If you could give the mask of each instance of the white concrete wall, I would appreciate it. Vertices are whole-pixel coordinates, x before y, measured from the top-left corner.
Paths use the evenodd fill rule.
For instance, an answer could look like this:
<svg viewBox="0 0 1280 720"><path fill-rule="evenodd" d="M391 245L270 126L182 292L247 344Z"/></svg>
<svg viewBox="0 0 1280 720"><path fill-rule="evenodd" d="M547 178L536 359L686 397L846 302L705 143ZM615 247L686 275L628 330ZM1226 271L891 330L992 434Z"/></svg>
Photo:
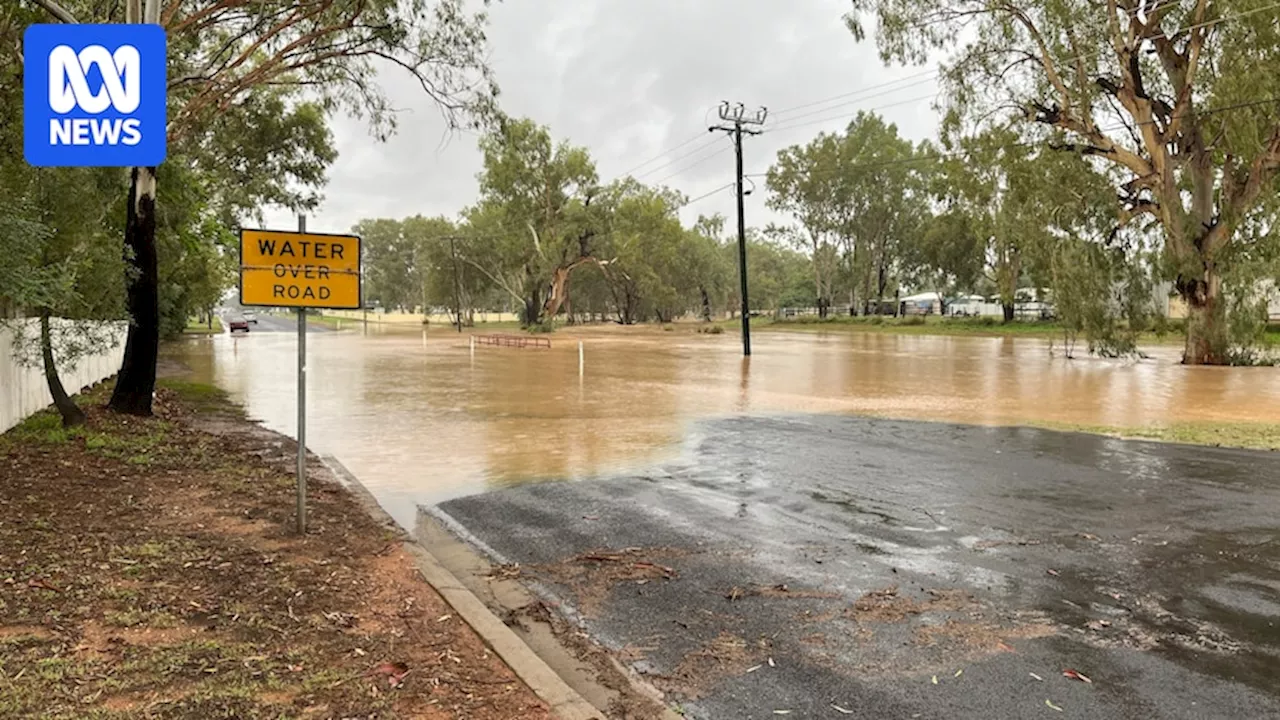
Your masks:
<svg viewBox="0 0 1280 720"><path fill-rule="evenodd" d="M38 357L35 366L21 365L15 356L15 333L24 332L33 340L38 334L38 321L33 319L0 322L0 433L20 423L25 418L50 405L52 401ZM68 393L74 395L83 387L92 385L116 373L122 362L127 323L111 323L115 346L102 352L82 358L73 369L59 363L60 377ZM54 319L55 327L68 321Z"/></svg>

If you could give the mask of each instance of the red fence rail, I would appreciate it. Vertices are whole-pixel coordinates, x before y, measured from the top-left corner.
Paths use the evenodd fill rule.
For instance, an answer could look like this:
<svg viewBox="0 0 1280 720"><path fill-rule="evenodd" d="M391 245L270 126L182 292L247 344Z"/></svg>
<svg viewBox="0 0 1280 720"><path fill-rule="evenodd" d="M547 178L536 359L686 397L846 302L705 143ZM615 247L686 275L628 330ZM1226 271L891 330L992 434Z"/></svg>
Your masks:
<svg viewBox="0 0 1280 720"><path fill-rule="evenodd" d="M474 339L477 344L506 347L525 348L551 348L551 341L545 338L509 335L474 335Z"/></svg>

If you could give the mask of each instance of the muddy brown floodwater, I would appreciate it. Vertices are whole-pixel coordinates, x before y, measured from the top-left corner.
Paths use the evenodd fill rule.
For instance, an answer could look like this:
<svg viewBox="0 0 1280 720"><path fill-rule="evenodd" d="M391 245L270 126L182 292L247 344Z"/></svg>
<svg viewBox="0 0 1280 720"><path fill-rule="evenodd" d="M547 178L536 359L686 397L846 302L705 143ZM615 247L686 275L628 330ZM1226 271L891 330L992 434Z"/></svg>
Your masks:
<svg viewBox="0 0 1280 720"><path fill-rule="evenodd" d="M335 455L372 490L399 521L411 526L416 506L528 481L614 473L668 459L680 451L682 437L693 420L734 414L851 413L993 425L1060 423L1136 427L1178 421L1274 422L1280 414L1280 372L1265 368L1187 368L1178 364L1176 347L1155 347L1143 362L1051 358L1046 340L855 333L756 333L751 359L743 360L737 335L603 328L553 334L551 350L477 347L472 358L466 336L442 332L313 332L309 338L308 445L318 453ZM196 371L196 379L216 382L268 427L292 435L295 431L295 340L291 322L267 318L249 335L190 339L168 350ZM585 376L579 379L577 340L585 346Z"/></svg>

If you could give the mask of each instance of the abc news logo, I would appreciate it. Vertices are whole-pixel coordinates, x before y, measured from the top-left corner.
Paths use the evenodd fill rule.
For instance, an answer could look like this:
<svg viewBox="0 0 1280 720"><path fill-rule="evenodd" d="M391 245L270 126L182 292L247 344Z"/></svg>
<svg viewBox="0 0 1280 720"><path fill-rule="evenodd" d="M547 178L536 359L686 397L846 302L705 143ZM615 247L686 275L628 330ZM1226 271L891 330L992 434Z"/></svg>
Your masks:
<svg viewBox="0 0 1280 720"><path fill-rule="evenodd" d="M110 107L123 114L134 113L141 101L140 58L137 47L125 44L112 53L100 45L89 46L77 52L68 46L60 45L49 53L49 105L53 112L61 114L71 113L78 108L86 113L100 114ZM50 144L101 145L137 145L141 140L141 121L135 118L117 118L110 119L94 118L50 119ZM86 69L96 68L102 75L101 89L95 93L90 90Z"/></svg>
<svg viewBox="0 0 1280 720"><path fill-rule="evenodd" d="M166 153L165 36L159 25L111 25L32 25L24 35L24 146L28 163L38 166L158 166Z"/></svg>

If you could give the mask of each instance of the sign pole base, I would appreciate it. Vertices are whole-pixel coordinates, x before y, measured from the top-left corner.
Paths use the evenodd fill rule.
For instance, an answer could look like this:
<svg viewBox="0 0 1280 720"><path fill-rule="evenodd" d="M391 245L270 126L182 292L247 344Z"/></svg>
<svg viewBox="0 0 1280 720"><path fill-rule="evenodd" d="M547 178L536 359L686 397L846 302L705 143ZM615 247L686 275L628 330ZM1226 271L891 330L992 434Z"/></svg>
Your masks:
<svg viewBox="0 0 1280 720"><path fill-rule="evenodd" d="M298 307L297 312L297 438L298 445L296 477L297 505L297 531L299 535L305 535L307 522L306 511L307 478L306 469L306 326L306 307ZM306 232L306 218L302 215L298 216L299 232Z"/></svg>

